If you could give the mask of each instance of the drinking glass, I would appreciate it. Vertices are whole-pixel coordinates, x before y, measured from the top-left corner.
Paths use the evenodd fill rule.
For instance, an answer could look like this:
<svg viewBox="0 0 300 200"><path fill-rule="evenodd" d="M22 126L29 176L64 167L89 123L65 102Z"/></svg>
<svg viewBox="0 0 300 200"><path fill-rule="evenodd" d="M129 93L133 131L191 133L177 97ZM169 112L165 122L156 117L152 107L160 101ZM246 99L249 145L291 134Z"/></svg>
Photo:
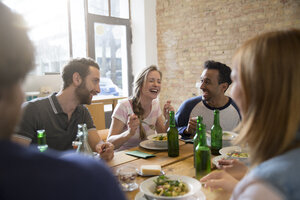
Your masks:
<svg viewBox="0 0 300 200"><path fill-rule="evenodd" d="M136 183L137 171L136 167L128 165L122 167L117 170L118 179L122 187L123 191L132 191L138 188L138 184Z"/></svg>

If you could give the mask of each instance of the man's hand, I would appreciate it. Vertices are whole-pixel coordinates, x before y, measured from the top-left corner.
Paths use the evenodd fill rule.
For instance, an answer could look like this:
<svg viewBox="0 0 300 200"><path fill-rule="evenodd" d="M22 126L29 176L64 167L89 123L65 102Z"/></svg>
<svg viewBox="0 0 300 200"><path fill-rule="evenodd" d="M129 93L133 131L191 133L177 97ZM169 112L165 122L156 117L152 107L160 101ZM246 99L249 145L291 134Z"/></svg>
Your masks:
<svg viewBox="0 0 300 200"><path fill-rule="evenodd" d="M188 124L187 128L186 130L187 134L194 134L196 130L197 122L197 117L192 117L194 118L190 118Z"/></svg>
<svg viewBox="0 0 300 200"><path fill-rule="evenodd" d="M212 189L217 189L221 188L228 192L233 192L233 191L235 187L238 182L238 180L237 180L229 174L222 170L223 171L214 171L209 174L206 176L200 179L200 182L204 184L204 187L209 187Z"/></svg>
<svg viewBox="0 0 300 200"><path fill-rule="evenodd" d="M96 146L96 151L99 153L100 157L106 161L109 161L113 159L114 155L114 145L112 143L106 142L100 141L102 142L99 142Z"/></svg>

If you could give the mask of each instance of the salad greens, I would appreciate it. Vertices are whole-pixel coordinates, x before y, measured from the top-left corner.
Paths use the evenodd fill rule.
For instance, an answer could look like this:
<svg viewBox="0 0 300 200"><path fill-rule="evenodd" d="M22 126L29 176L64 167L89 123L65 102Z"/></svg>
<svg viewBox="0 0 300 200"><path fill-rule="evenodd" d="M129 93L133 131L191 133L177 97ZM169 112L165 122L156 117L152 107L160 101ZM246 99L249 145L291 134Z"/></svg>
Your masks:
<svg viewBox="0 0 300 200"><path fill-rule="evenodd" d="M161 175L155 180L154 181L156 185L154 192L154 194L158 195L159 196L168 196L172 197L177 196L181 196L187 193L188 192L188 188L186 184L178 180L170 180L167 176Z"/></svg>

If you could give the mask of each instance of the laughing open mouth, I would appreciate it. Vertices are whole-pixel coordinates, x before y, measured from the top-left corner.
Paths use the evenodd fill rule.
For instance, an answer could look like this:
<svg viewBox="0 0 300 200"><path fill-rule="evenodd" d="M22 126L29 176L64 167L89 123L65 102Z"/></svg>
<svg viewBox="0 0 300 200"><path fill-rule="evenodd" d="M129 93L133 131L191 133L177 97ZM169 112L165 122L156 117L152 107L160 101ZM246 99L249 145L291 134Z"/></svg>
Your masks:
<svg viewBox="0 0 300 200"><path fill-rule="evenodd" d="M151 89L150 92L156 94L158 93L158 89Z"/></svg>

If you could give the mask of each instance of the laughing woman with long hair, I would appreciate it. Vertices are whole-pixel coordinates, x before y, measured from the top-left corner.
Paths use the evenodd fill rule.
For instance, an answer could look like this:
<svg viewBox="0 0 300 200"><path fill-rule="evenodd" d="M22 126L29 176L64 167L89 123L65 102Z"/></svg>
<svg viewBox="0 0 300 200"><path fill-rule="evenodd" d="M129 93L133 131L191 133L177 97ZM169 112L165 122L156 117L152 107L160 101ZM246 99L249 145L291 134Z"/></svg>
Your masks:
<svg viewBox="0 0 300 200"><path fill-rule="evenodd" d="M168 121L169 117L169 111L174 111L170 101L165 104L162 112L159 103L158 98L161 88L162 74L157 67L152 65L152 66L145 68L137 77L134 84L134 93L132 97L119 103L114 111L108 137L108 141L114 144L116 149L121 150L127 149L138 146L140 142L146 139L148 135L166 132L169 125ZM164 120L165 117L166 123Z"/></svg>

